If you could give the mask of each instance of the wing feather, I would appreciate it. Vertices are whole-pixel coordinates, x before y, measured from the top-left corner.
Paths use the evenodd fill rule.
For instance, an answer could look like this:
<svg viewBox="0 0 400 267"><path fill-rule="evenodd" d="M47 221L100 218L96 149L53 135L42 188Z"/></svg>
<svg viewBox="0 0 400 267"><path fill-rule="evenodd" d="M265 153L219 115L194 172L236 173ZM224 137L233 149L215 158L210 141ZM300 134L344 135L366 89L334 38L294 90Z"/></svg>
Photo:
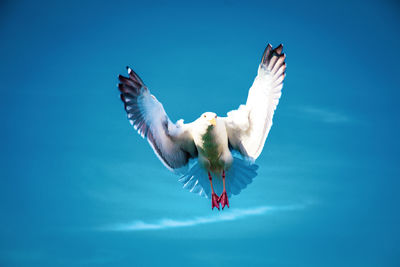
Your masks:
<svg viewBox="0 0 400 267"><path fill-rule="evenodd" d="M119 76L119 82L118 87L121 94L120 95L125 107L129 121L136 131L144 138L146 138L157 156L166 167L171 170L175 170L185 166L188 163L189 159L197 156L197 151L192 137L189 130L189 126L181 120L175 124L170 121L162 105L150 92L141 79L134 71L127 66L129 77Z"/></svg>
<svg viewBox="0 0 400 267"><path fill-rule="evenodd" d="M260 155L269 132L272 125L272 119L280 98L283 85L283 81L285 77L286 64L285 62L286 56L283 52L283 45L280 45L274 49L269 43L264 52L258 69L258 73L249 91L247 101L245 105L241 105L239 109L228 112L228 116L224 119L228 132L229 143L232 148L237 150L244 156L249 157L255 160Z"/></svg>

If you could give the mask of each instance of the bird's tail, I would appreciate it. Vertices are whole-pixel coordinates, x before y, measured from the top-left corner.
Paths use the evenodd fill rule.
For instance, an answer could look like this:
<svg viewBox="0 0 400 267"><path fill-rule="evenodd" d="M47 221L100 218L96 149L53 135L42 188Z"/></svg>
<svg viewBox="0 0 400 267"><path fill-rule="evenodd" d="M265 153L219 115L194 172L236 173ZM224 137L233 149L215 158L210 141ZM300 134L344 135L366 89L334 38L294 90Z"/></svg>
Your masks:
<svg viewBox="0 0 400 267"><path fill-rule="evenodd" d="M258 165L248 161L235 157L233 163L230 169L225 173L226 179L226 190L229 198L232 195L236 195L240 193L242 189L246 188L257 174ZM211 189L207 171L196 162L186 173L179 178L179 182L183 183L183 187L193 193L209 198L211 198ZM223 187L221 174L212 173L213 188L218 195L222 194Z"/></svg>

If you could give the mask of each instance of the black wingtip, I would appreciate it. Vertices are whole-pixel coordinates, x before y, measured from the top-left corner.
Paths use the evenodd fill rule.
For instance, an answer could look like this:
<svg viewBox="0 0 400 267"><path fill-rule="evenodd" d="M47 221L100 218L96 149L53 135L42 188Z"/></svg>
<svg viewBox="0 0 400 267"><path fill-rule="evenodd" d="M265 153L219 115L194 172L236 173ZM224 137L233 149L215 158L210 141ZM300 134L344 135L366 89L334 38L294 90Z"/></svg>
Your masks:
<svg viewBox="0 0 400 267"><path fill-rule="evenodd" d="M127 71L128 69L129 78L136 82L137 83L141 86L145 86L143 82L139 76L128 66L126 66Z"/></svg>
<svg viewBox="0 0 400 267"><path fill-rule="evenodd" d="M125 104L126 100L126 99L124 95L122 94L120 94L120 98Z"/></svg>
<svg viewBox="0 0 400 267"><path fill-rule="evenodd" d="M281 44L279 44L273 51L279 55L281 55L283 50L283 45Z"/></svg>
<svg viewBox="0 0 400 267"><path fill-rule="evenodd" d="M263 64L264 64L272 50L272 45L268 43L268 44L264 51L262 56L262 60L261 60Z"/></svg>
<svg viewBox="0 0 400 267"><path fill-rule="evenodd" d="M262 57L261 64L268 65L272 58L275 56L281 57L286 55L283 52L283 45L282 43L280 44L275 48L274 49L270 43L269 42L267 46L265 49ZM275 60L273 63L274 64Z"/></svg>
<svg viewBox="0 0 400 267"><path fill-rule="evenodd" d="M126 68L128 72L129 76L131 76L132 70L129 66L126 66Z"/></svg>
<svg viewBox="0 0 400 267"><path fill-rule="evenodd" d="M129 78L124 76L120 74L119 76L118 74L118 78L121 83L128 83L129 85Z"/></svg>

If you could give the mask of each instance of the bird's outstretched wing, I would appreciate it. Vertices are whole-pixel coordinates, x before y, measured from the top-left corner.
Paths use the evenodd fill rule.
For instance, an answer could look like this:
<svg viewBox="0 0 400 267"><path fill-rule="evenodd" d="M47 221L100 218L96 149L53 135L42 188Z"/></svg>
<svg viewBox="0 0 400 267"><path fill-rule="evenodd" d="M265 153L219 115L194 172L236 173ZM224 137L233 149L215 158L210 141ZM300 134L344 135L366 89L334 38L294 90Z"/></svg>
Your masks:
<svg viewBox="0 0 400 267"><path fill-rule="evenodd" d="M258 69L258 73L249 91L246 105L241 105L239 109L228 112L228 116L224 119L228 133L229 143L232 148L237 150L243 155L255 160L260 154L263 148L266 139L272 125L272 121L275 110L279 102L280 97L286 70L285 55L282 51L284 46L280 45L274 49L269 43L263 54L261 62Z"/></svg>
<svg viewBox="0 0 400 267"><path fill-rule="evenodd" d="M121 98L125 106L129 121L138 133L144 138L146 138L156 154L165 166L169 169L173 171L182 167L188 163L189 159L197 156L197 151L192 137L189 131L189 126L181 120L175 124L170 121L162 105L150 92L138 75L127 66L129 77L119 76L119 82L118 87L121 93Z"/></svg>

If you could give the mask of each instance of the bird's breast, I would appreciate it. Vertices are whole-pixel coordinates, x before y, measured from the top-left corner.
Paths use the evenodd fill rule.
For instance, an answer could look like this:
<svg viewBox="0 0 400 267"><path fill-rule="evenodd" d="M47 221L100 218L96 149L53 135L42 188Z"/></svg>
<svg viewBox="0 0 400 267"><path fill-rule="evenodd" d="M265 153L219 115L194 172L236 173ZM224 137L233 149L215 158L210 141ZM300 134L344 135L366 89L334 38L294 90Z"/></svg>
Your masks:
<svg viewBox="0 0 400 267"><path fill-rule="evenodd" d="M232 156L228 147L228 143L226 131L227 130L216 127L209 127L205 133L201 137L201 141L198 146L199 154L199 159L208 170L218 173L229 168L232 163Z"/></svg>

